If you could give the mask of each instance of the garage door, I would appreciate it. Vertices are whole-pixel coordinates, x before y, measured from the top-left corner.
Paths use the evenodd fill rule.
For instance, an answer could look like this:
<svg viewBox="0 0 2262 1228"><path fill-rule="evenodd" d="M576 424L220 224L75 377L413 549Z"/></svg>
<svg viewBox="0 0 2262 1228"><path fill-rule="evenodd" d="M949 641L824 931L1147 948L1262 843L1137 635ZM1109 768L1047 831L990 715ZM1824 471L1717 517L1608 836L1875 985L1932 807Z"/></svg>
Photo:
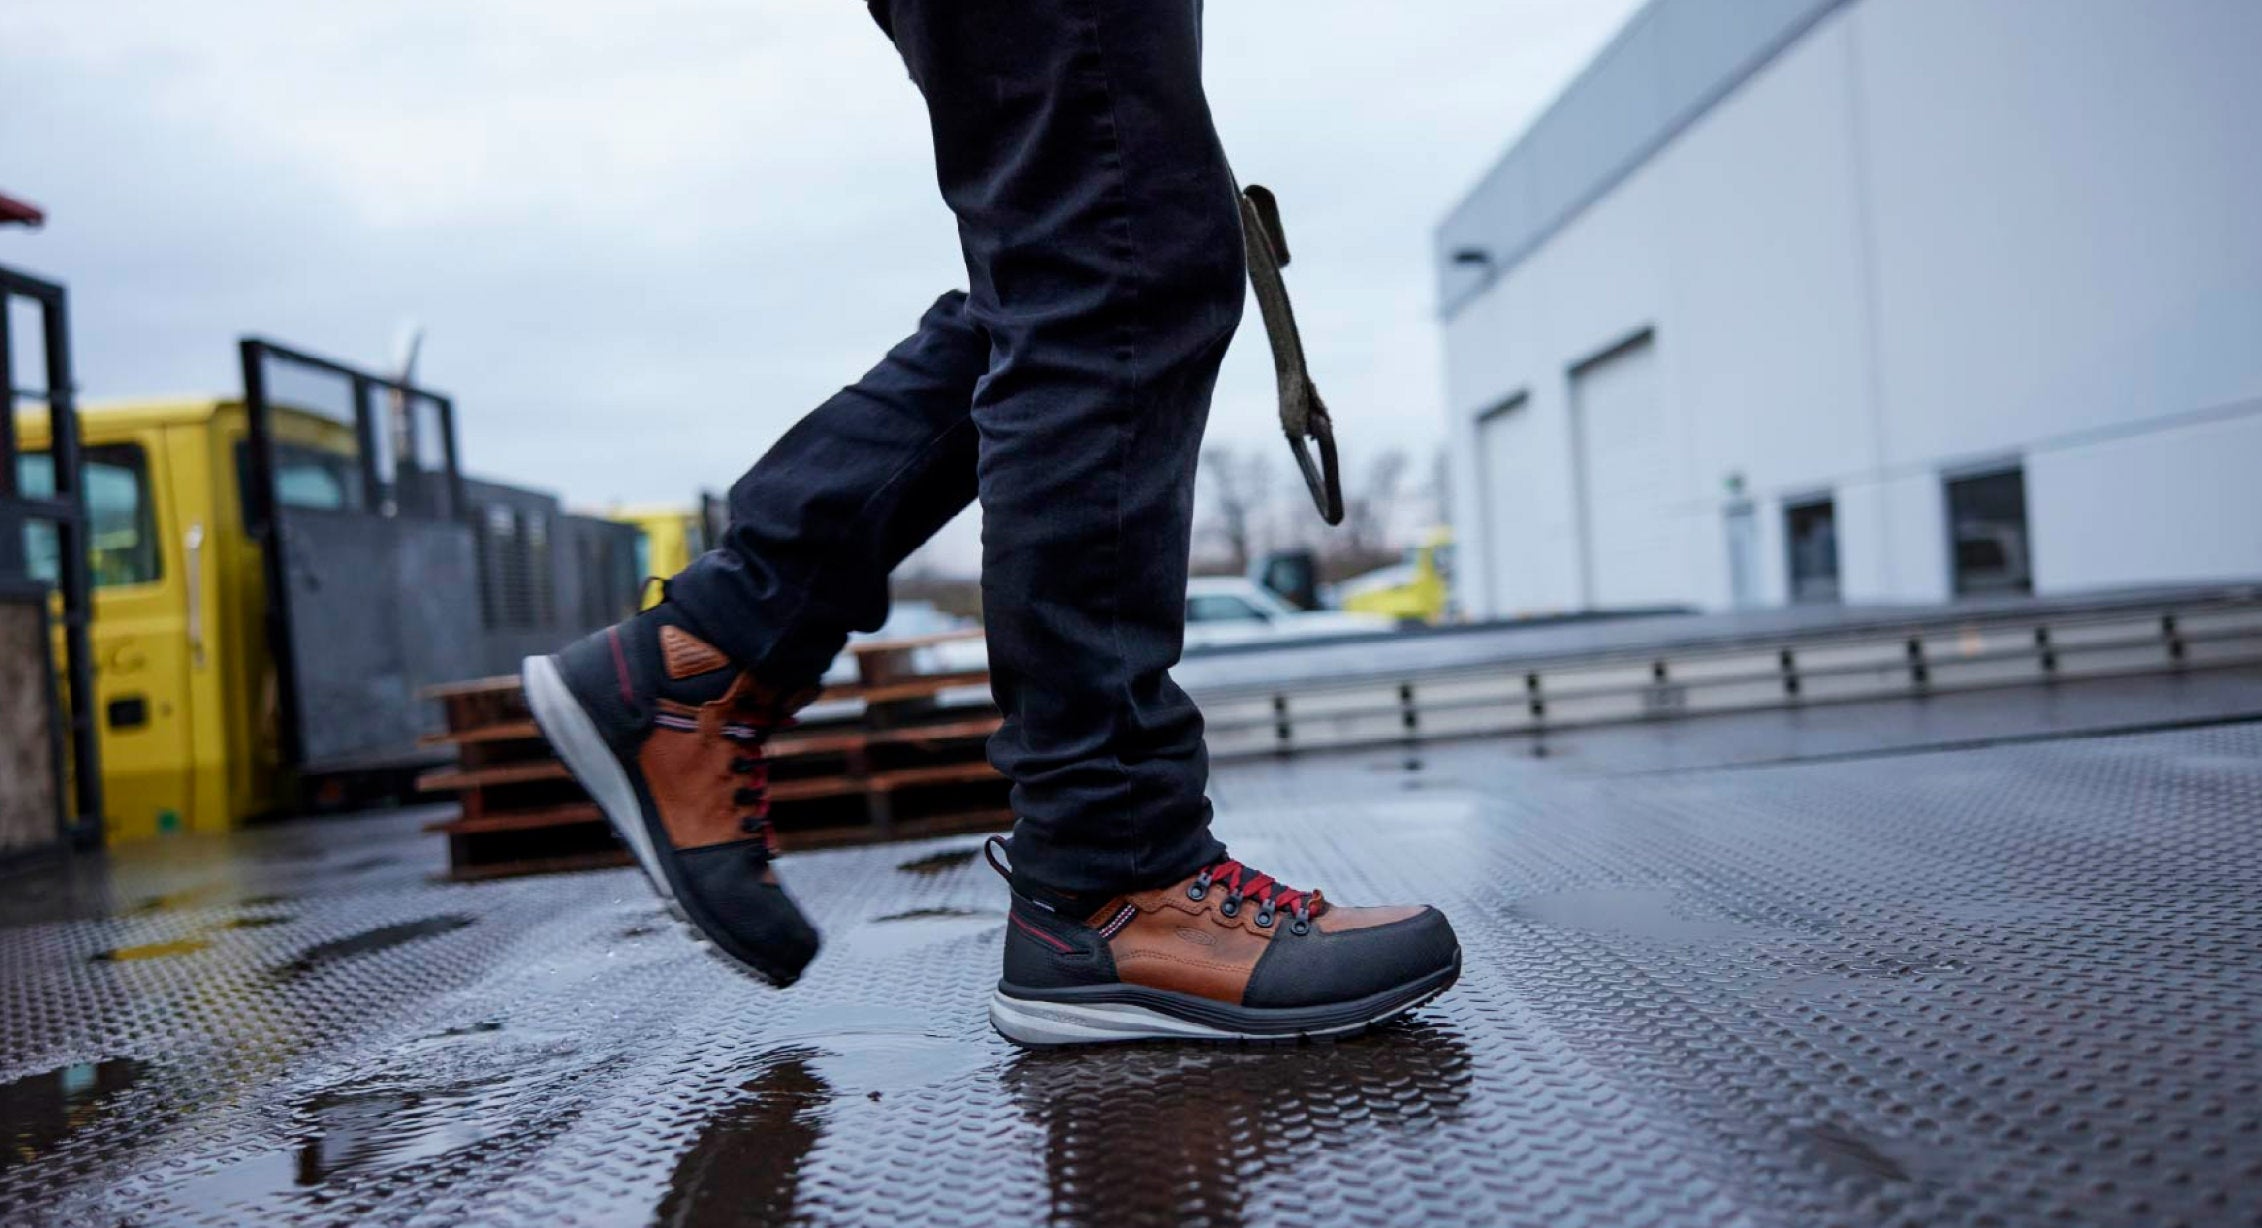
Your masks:
<svg viewBox="0 0 2262 1228"><path fill-rule="evenodd" d="M1577 605L1577 594L1569 590L1562 565L1550 566L1549 541L1560 542L1567 528L1560 460L1547 473L1547 456L1534 440L1532 411L1521 394L1484 413L1477 421L1477 489L1483 530L1472 544L1481 552L1482 592L1462 595L1465 601L1482 602L1480 613L1496 618L1562 610ZM1551 508L1546 501L1548 491L1556 492L1557 505Z"/></svg>
<svg viewBox="0 0 2262 1228"><path fill-rule="evenodd" d="M1671 604L1687 600L1689 569L1678 531L1675 454L1663 410L1654 343L1646 336L1574 371L1571 386L1574 440L1580 483L1582 559L1586 605L1600 609Z"/></svg>

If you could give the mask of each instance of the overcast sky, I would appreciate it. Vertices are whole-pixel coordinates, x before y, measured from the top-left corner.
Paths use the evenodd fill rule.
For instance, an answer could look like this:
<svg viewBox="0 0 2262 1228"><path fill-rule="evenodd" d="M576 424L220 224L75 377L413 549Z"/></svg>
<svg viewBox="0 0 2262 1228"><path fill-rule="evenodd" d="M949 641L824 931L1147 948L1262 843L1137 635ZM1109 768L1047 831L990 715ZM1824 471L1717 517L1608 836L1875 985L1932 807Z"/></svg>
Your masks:
<svg viewBox="0 0 2262 1228"><path fill-rule="evenodd" d="M0 230L0 262L60 279L72 288L79 378L86 396L237 392L232 340L251 331L361 364L384 365L407 321L427 330L420 381L456 396L468 470L558 492L575 505L688 500L698 488L722 489L795 418L868 367L942 290L965 283L951 220L935 195L920 99L857 0L50 0L0 5L0 189L49 209L44 231ZM1297 260L1290 273L1307 342L1354 467L1385 445L1434 450L1443 423L1428 244L1435 223L1637 6L1635 0L1211 0L1205 53L1213 110L1240 177L1278 190ZM1252 306L1211 416L1211 439L1278 448L1269 365ZM978 557L970 524L959 524L934 560L957 571Z"/></svg>

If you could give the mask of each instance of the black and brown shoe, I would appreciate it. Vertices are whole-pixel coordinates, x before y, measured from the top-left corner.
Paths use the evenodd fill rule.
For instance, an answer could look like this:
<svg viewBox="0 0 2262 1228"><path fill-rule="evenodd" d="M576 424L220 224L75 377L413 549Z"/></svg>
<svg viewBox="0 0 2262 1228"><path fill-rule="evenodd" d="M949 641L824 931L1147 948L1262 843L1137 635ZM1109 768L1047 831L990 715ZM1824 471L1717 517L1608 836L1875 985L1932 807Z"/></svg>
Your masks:
<svg viewBox="0 0 2262 1228"><path fill-rule="evenodd" d="M1316 891L1296 891L1229 858L1171 885L1096 901L1059 896L1010 874L994 854L1005 845L993 840L991 861L1015 885L1004 950L1004 973L991 1004L992 1025L1011 1041L1032 1046L1162 1039L1245 1041L1348 1035L1409 1012L1442 994L1460 975L1458 938L1442 913L1430 906L1355 908L1335 905Z"/></svg>
<svg viewBox="0 0 2262 1228"><path fill-rule="evenodd" d="M672 911L729 957L777 986L793 982L819 948L819 936L781 885L771 865L775 839L768 820L766 739L817 691L787 693L766 685L700 636L668 601L551 655L526 658L521 672L526 698L538 725L566 766L596 801Z"/></svg>

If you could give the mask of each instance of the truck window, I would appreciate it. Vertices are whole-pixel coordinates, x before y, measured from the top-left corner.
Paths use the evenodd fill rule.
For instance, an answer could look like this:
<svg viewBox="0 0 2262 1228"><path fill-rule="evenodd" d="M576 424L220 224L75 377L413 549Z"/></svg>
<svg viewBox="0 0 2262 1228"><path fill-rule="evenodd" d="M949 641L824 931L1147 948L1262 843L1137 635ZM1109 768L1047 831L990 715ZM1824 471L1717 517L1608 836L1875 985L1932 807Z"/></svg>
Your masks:
<svg viewBox="0 0 2262 1228"><path fill-rule="evenodd" d="M274 444L277 500L284 506L329 510L354 510L362 507L361 474L355 457L279 441ZM253 523L252 474L249 440L236 443L235 460L246 531L256 535L260 527Z"/></svg>
<svg viewBox="0 0 2262 1228"><path fill-rule="evenodd" d="M161 575L161 556L150 495L146 454L138 444L91 445L82 450L85 498L89 519L90 561L95 586L107 587L156 581ZM32 520L24 525L26 559L32 578L51 584L60 582L60 549L53 524ZM18 488L26 498L49 498L55 494L53 466L47 452L26 452L18 457Z"/></svg>

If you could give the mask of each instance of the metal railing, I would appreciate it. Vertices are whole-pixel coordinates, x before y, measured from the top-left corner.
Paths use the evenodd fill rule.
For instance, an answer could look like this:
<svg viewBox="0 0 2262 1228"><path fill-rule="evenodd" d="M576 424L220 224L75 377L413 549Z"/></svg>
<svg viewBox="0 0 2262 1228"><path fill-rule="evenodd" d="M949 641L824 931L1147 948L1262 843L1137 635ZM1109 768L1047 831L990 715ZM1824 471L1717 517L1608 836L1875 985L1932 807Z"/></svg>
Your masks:
<svg viewBox="0 0 2262 1228"><path fill-rule="evenodd" d="M1726 644L1673 645L1410 671L1400 675L1207 689L1200 692L1212 755L1230 757L1415 743L1434 739L1512 734L1767 709L1906 698L1987 688L2262 664L2262 595L2236 592L2089 609L2060 607L1985 613L1954 611L1858 629L1810 629Z"/></svg>

